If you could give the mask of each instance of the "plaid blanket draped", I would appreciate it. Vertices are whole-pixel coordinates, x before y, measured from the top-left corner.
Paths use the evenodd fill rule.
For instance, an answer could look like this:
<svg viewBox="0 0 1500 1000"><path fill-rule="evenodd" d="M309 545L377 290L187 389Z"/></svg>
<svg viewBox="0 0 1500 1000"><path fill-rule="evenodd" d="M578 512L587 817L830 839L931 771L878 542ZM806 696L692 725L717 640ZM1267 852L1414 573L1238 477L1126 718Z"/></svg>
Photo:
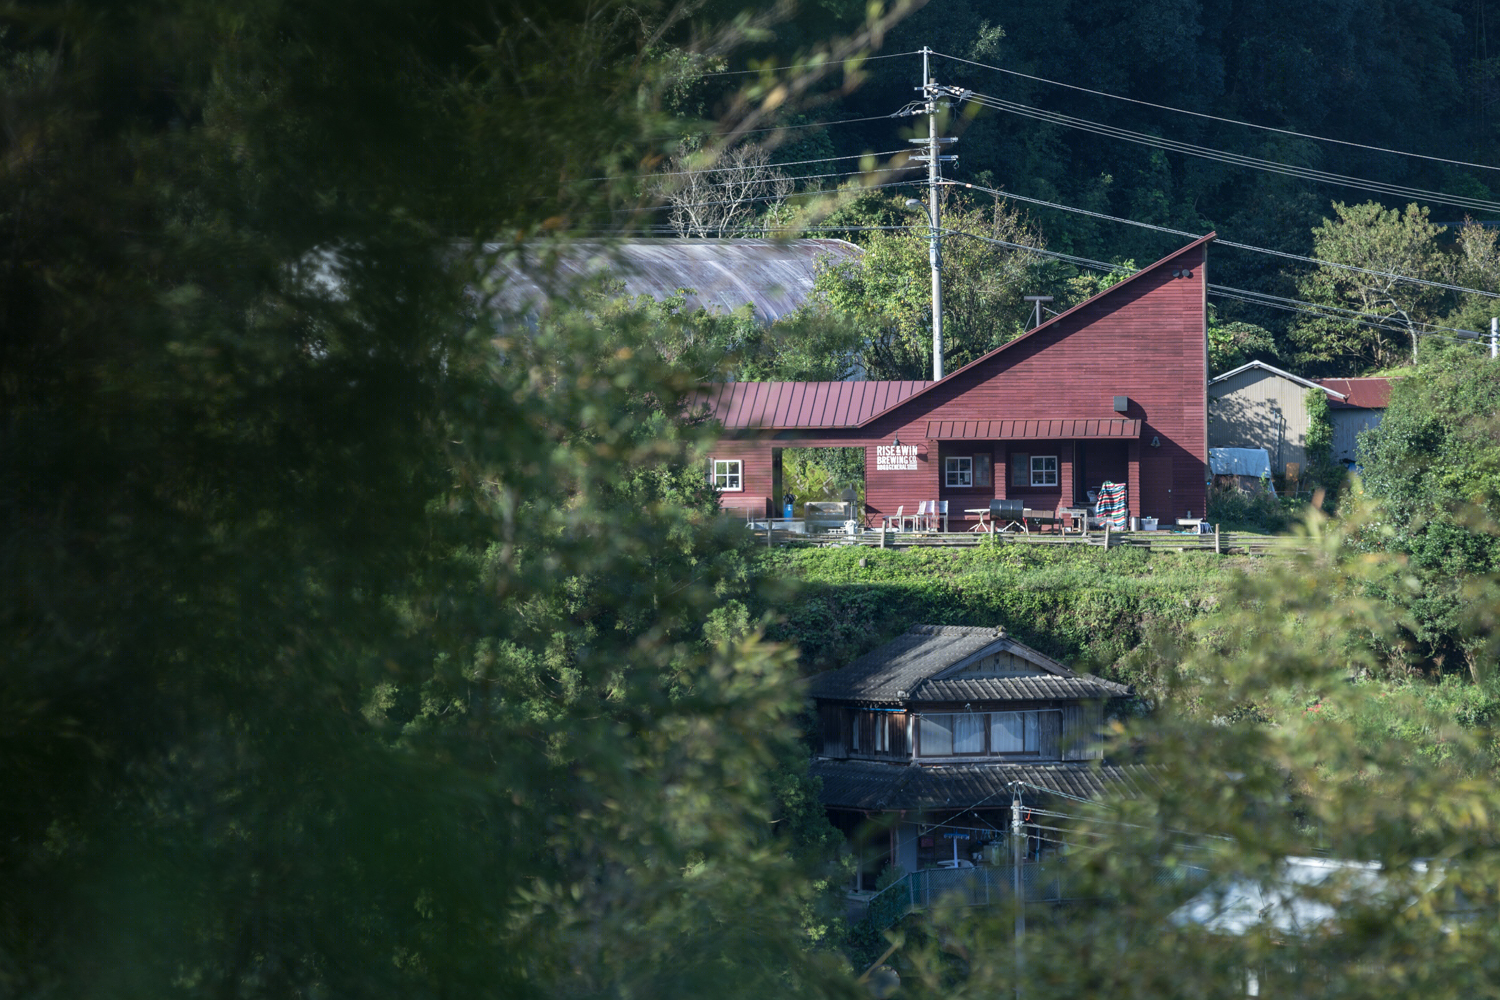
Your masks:
<svg viewBox="0 0 1500 1000"><path fill-rule="evenodd" d="M1097 516L1107 521L1112 530L1125 530L1128 526L1129 520L1126 484L1106 481L1099 490L1097 505Z"/></svg>

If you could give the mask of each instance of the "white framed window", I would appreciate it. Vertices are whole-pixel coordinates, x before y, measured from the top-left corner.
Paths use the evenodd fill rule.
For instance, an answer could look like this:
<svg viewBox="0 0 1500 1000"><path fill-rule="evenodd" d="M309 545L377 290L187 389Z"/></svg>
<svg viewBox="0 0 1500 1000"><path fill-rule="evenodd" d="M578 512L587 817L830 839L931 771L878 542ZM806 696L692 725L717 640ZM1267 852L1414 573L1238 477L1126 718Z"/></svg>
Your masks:
<svg viewBox="0 0 1500 1000"><path fill-rule="evenodd" d="M971 456L950 456L945 459L945 486L951 488L968 488L973 486L973 460Z"/></svg>
<svg viewBox="0 0 1500 1000"><path fill-rule="evenodd" d="M721 491L743 491L742 460L713 460L713 468L712 481L714 486Z"/></svg>
<svg viewBox="0 0 1500 1000"><path fill-rule="evenodd" d="M1029 458L1031 471L1030 486L1053 486L1058 485L1058 457L1054 455L1034 455Z"/></svg>

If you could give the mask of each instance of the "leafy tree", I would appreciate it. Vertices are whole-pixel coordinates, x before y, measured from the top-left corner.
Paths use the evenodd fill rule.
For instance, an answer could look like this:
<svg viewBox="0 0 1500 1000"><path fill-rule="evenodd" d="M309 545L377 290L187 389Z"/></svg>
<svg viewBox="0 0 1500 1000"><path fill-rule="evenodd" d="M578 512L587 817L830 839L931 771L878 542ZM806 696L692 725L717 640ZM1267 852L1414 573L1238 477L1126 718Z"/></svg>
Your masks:
<svg viewBox="0 0 1500 1000"><path fill-rule="evenodd" d="M1292 334L1305 362L1347 370L1349 365L1365 371L1400 364L1403 355L1415 362L1423 323L1437 322L1451 305L1442 290L1401 281L1393 274L1430 279L1444 276L1444 261L1437 240L1447 230L1428 221L1428 210L1411 203L1404 212L1385 209L1373 201L1351 206L1335 202L1336 219L1326 219L1313 232L1313 256L1337 264L1352 265L1379 274L1320 266L1299 283L1300 298L1357 313L1372 327L1336 317L1313 318L1300 321Z"/></svg>
<svg viewBox="0 0 1500 1000"><path fill-rule="evenodd" d="M1413 374L1397 382L1381 424L1361 435L1360 452L1365 488L1377 501L1388 519L1389 533L1380 544L1410 560L1415 588L1396 587L1387 596L1407 614L1403 624L1416 644L1416 654L1436 666L1448 660L1478 677L1489 672L1490 661L1473 639L1471 615L1481 595L1474 590L1500 566L1500 547L1494 526L1500 514L1500 367L1470 347L1454 347L1431 356Z"/></svg>
<svg viewBox="0 0 1500 1000"><path fill-rule="evenodd" d="M1271 332L1255 324L1243 321L1224 321L1220 319L1218 310L1211 304L1208 311L1206 333L1208 341L1208 366L1210 374L1224 373L1259 357L1275 357L1275 343Z"/></svg>
<svg viewBox="0 0 1500 1000"><path fill-rule="evenodd" d="M689 338L672 310L563 308L542 323L476 311L470 289L492 279L473 236L511 247L611 221L637 204L636 166L665 152L682 125L660 108L677 70L650 55L675 30L666 7L565 2L525 12L475 5L181 3L6 9L0 52L0 398L4 398L3 705L7 795L0 821L0 990L9 995L436 996L792 994L847 992L847 980L809 951L814 894L771 824L777 810L806 819L782 780L800 709L791 660L722 614L746 582L732 535L720 537L698 462L702 431L672 419L696 376L652 339L664 326Z"/></svg>
<svg viewBox="0 0 1500 1000"><path fill-rule="evenodd" d="M1452 271L1454 284L1493 293L1489 296L1462 294L1458 307L1446 318L1446 326L1488 334L1491 318L1500 315L1500 305L1494 295L1500 294L1500 246L1497 241L1498 232L1467 218L1456 234Z"/></svg>
<svg viewBox="0 0 1500 1000"><path fill-rule="evenodd" d="M945 369L952 371L1024 332L1028 315L1022 298L1041 282L1042 258L1030 250L1044 245L1023 217L997 199L988 209L956 197L943 211L943 314ZM855 319L868 331L863 360L870 379L928 379L932 370L931 287L926 224L901 234L876 233L868 238L862 258L834 263L819 274L814 291L828 311Z"/></svg>
<svg viewBox="0 0 1500 1000"><path fill-rule="evenodd" d="M1319 391L1309 391L1304 397L1304 403L1308 418L1308 427L1305 439L1305 452L1309 466L1307 472L1309 481L1322 487L1335 489L1343 482L1343 469L1333 460L1333 427L1326 393Z"/></svg>

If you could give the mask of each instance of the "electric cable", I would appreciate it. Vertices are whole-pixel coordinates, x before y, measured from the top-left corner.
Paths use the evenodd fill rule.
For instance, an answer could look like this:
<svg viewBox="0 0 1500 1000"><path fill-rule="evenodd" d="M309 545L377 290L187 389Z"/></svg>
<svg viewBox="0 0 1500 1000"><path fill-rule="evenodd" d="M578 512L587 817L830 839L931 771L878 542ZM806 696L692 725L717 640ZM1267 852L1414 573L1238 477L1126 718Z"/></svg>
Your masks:
<svg viewBox="0 0 1500 1000"><path fill-rule="evenodd" d="M863 185L857 188L819 188L800 191L794 191L782 196L771 195L723 201L687 203L677 206L667 203L651 206L614 210L611 214L617 215L669 210L675 207L710 207L741 204L749 202L779 201L797 198L825 195L834 195L849 192L857 194L893 187L906 186L916 183L926 184L925 180L890 181L882 184ZM852 173L848 176L860 176Z"/></svg>
<svg viewBox="0 0 1500 1000"><path fill-rule="evenodd" d="M878 152L870 152L818 158L780 163L769 162L761 164L738 166L719 166L680 171L665 171L648 174L621 176L601 176L584 179L590 181L626 180L678 176L688 176L709 173L726 173L833 162L870 157L890 156L912 152L907 149L898 149Z"/></svg>
<svg viewBox="0 0 1500 1000"><path fill-rule="evenodd" d="M703 132L694 134L702 136L748 135L766 132L785 131L807 128L823 127L880 120L888 120L891 115L877 115L873 116L836 120L823 122L815 122L776 126L745 130L740 132L729 131L723 132Z"/></svg>
<svg viewBox="0 0 1500 1000"><path fill-rule="evenodd" d="M873 168L869 170L832 172L820 174L791 176L762 180L713 182L702 186L706 188L720 188L733 187L740 184L772 184L781 181L792 181L796 182L823 179L834 177L851 177L904 172L913 168L908 166Z"/></svg>
<svg viewBox="0 0 1500 1000"><path fill-rule="evenodd" d="M1500 298L1500 292L1493 292L1352 265L1333 262L1298 254L1245 244L1219 238L1215 240L1218 245L1255 252L1311 264L1395 279L1414 284L1467 294L1474 294L1492 298ZM1022 202L1197 240L1203 234L1198 234L1038 199L968 182L941 180L941 184L963 187Z"/></svg>
<svg viewBox="0 0 1500 1000"><path fill-rule="evenodd" d="M812 62L774 67L768 67L735 71L712 71L704 73L703 77L710 77L753 74L758 75L771 72L778 72L790 70L822 68L854 62L861 63L921 54L916 50L906 52L850 57L845 59L820 62Z"/></svg>
<svg viewBox="0 0 1500 1000"><path fill-rule="evenodd" d="M1209 120L1272 132L1289 136L1336 144L1364 150L1411 157L1456 166L1490 170L1500 170L1497 166L1458 160L1370 145L1294 131L1155 103L1043 78L964 58L933 51L930 55L1021 78L1125 102Z"/></svg>
<svg viewBox="0 0 1500 1000"><path fill-rule="evenodd" d="M1233 165L1395 197L1435 202L1490 213L1500 213L1500 202L1478 199L1375 181L1225 151L1155 136L1038 108L970 91L963 91L963 98L984 107L1104 136Z"/></svg>

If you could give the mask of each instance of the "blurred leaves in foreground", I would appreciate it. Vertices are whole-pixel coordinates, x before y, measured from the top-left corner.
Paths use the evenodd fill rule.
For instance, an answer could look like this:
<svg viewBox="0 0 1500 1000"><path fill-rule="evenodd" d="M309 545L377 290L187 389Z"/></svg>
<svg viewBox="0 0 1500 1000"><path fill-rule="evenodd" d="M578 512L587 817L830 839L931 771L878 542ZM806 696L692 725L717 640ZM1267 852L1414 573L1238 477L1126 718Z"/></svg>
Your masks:
<svg viewBox="0 0 1500 1000"><path fill-rule="evenodd" d="M779 801L797 800L795 717L802 705L789 653L756 642L733 598L746 584L733 539L720 535L700 466L703 430L673 420L695 378L652 336L674 317L563 300L543 318L478 311L474 295L493 279L479 243L509 248L620 222L641 203L635 176L691 126L662 109L683 64L733 45L750 28L689 26L668 6L567 1L528 11L481 4L175 3L5 6L0 17L0 391L3 395L3 769L0 845L0 994L8 996L656 996L840 994L852 981L808 943L821 932L812 879L775 828Z"/></svg>
<svg viewBox="0 0 1500 1000"><path fill-rule="evenodd" d="M1485 709L1457 723L1453 714L1431 710L1427 689L1370 681L1377 653L1395 639L1397 622L1371 588L1409 575L1400 557L1358 552L1340 529L1313 513L1307 525L1310 553L1233 576L1219 613L1200 619L1184 642L1162 636L1137 652L1135 668L1154 676L1162 693L1149 714L1115 724L1112 755L1148 766L1157 791L1138 799L1054 805L1041 834L1059 848L1068 905L1030 904L1019 951L1012 916L943 909L904 950L903 995L1063 997L1330 996L1494 996L1500 989L1500 845L1497 841L1496 723ZM1365 511L1353 511L1354 526L1379 530Z"/></svg>

